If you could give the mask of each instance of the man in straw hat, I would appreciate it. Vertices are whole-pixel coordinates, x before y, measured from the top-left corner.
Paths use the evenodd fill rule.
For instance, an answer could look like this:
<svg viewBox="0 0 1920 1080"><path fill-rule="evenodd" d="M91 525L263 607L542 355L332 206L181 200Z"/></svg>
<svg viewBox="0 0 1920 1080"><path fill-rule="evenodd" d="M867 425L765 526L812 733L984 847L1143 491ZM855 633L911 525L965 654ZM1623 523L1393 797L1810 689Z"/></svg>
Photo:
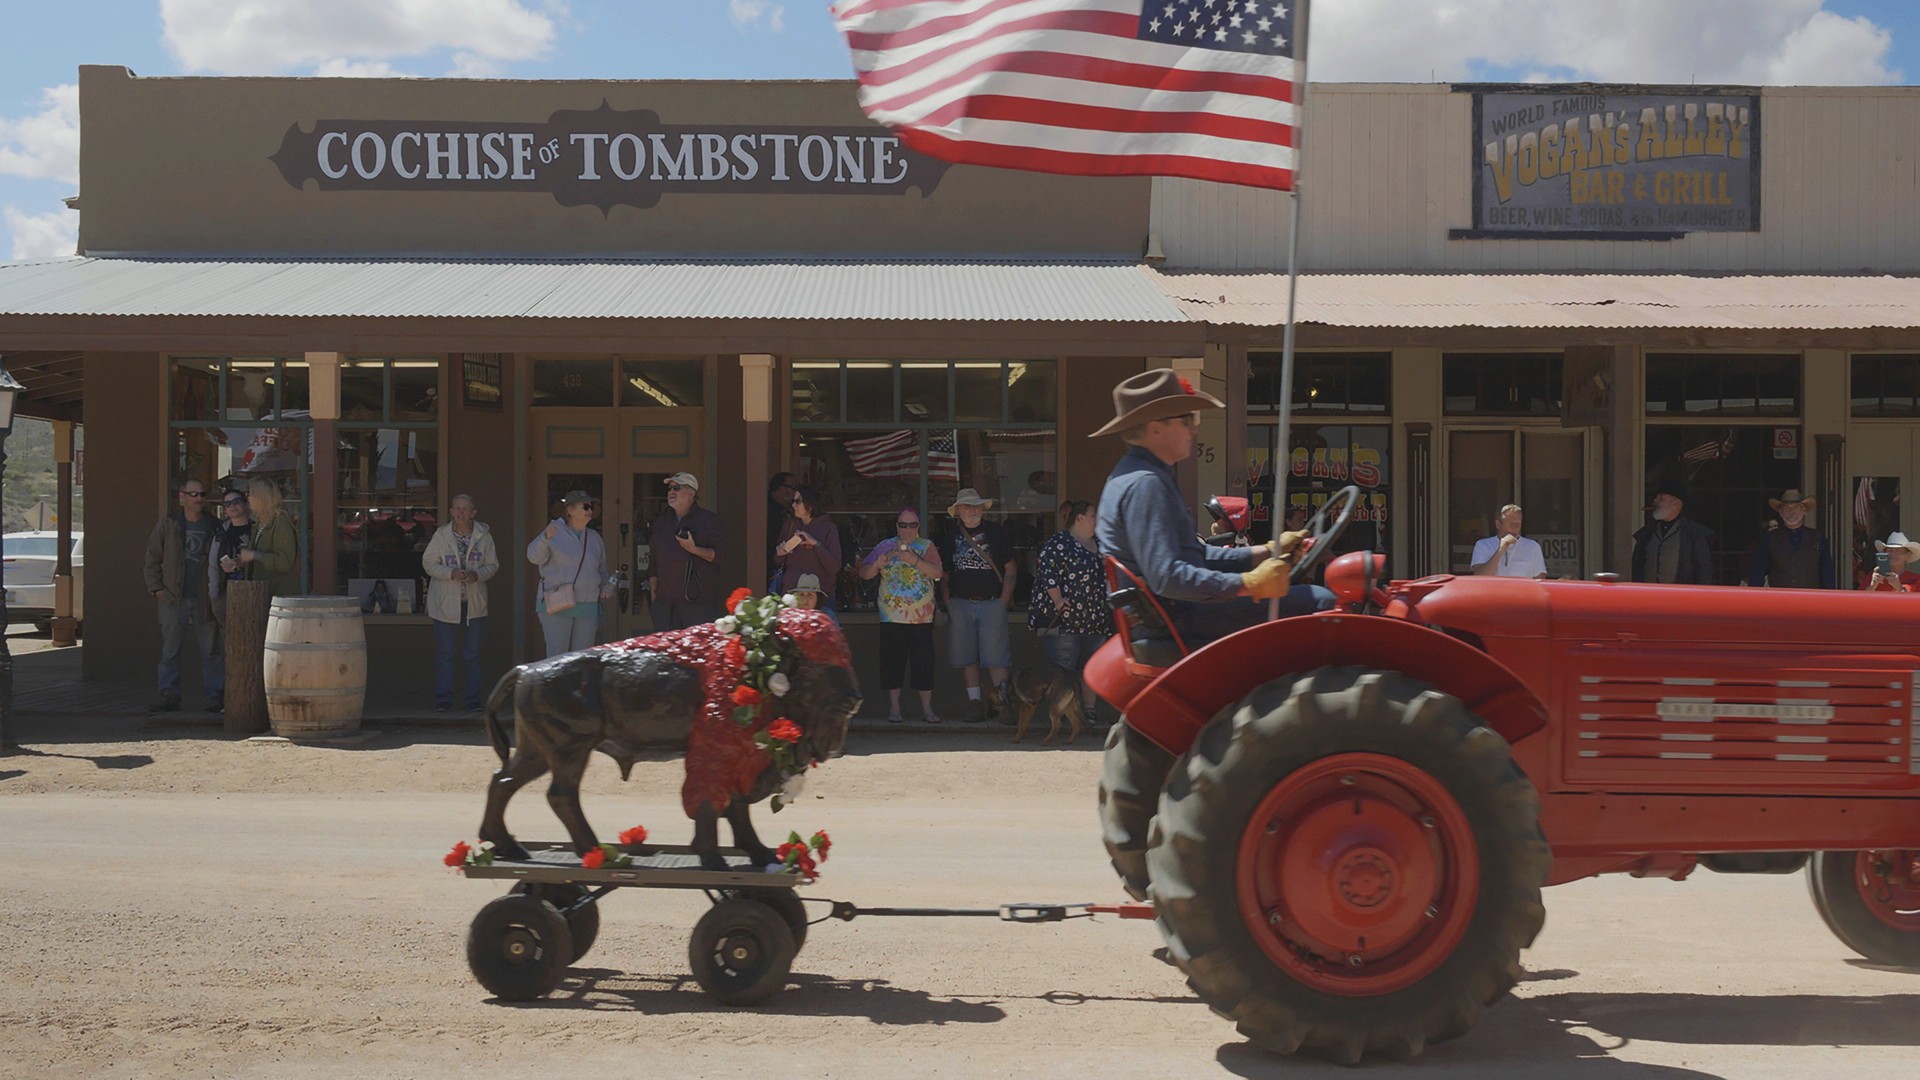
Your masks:
<svg viewBox="0 0 1920 1080"><path fill-rule="evenodd" d="M1788 489L1779 499L1768 499L1771 508L1778 516L1783 527L1766 532L1755 545L1748 580L1748 585L1790 588L1837 588L1831 550L1824 536L1805 524L1814 499L1803 496L1798 489Z"/></svg>
<svg viewBox="0 0 1920 1080"><path fill-rule="evenodd" d="M1710 550L1713 531L1683 516L1687 493L1684 485L1672 480L1665 480L1657 486L1650 510L1652 521L1634 534L1630 570L1633 581L1672 584L1715 584Z"/></svg>
<svg viewBox="0 0 1920 1080"><path fill-rule="evenodd" d="M1221 401L1198 390L1171 369L1150 370L1121 382L1112 392L1115 417L1091 436L1118 434L1129 448L1110 474L1101 495L1096 533L1100 550L1139 575L1166 608L1182 638L1191 646L1210 641L1265 620L1268 605L1248 601L1278 599L1282 617L1331 608L1335 597L1323 587L1290 585L1291 556L1304 534L1282 532L1276 555L1268 544L1244 548L1204 546L1198 539L1193 515L1177 484L1172 467L1193 454L1201 410L1224 407Z"/></svg>
<svg viewBox="0 0 1920 1080"><path fill-rule="evenodd" d="M948 569L939 584L947 596L949 665L960 670L969 700L966 723L987 721L1005 702L1004 688L1012 661L1008 615L1018 571L1011 534L1001 523L984 520L984 512L994 504L970 487L961 489L947 511L958 522L941 537L938 548L940 565ZM979 669L986 666L989 679L984 698Z"/></svg>
<svg viewBox="0 0 1920 1080"><path fill-rule="evenodd" d="M1920 576L1908 568L1920 563L1920 542L1912 541L1903 532L1893 531L1885 541L1875 541L1875 551L1888 555L1888 570L1884 572L1877 569L1873 572L1867 585L1868 590L1912 593L1920 592Z"/></svg>

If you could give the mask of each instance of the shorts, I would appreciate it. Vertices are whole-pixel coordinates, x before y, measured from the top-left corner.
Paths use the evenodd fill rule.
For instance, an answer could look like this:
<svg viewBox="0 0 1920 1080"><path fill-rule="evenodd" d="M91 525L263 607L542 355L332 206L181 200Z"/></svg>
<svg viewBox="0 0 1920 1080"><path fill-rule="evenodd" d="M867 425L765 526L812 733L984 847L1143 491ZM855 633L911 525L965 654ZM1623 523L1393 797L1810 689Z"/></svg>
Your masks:
<svg viewBox="0 0 1920 1080"><path fill-rule="evenodd" d="M1006 668L1011 666L1010 632L1005 605L997 598L989 600L969 600L954 598L949 600L949 666L957 668L978 665L994 668Z"/></svg>

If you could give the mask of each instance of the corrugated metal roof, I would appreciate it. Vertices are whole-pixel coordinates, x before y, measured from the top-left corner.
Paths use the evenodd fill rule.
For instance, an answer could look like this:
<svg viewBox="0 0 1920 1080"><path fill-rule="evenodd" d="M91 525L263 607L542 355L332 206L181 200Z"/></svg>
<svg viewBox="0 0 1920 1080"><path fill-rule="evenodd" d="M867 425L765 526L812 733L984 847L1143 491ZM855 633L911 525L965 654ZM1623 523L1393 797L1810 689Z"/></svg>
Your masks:
<svg viewBox="0 0 1920 1080"><path fill-rule="evenodd" d="M1651 274L1520 275L1488 274L1302 274L1298 283L1297 316L1299 322L1348 327L1827 329L1920 328L1920 278L1881 276L1696 276ZM1287 277L1282 273L1215 274L1150 271L1163 290L1194 320L1224 325L1281 326L1286 320Z"/></svg>
<svg viewBox="0 0 1920 1080"><path fill-rule="evenodd" d="M944 320L968 321L1183 323L1190 321L1138 265L1127 263L927 260L825 261L767 259L666 261L322 260L200 260L74 257L0 266L0 316L412 317L569 319Z"/></svg>

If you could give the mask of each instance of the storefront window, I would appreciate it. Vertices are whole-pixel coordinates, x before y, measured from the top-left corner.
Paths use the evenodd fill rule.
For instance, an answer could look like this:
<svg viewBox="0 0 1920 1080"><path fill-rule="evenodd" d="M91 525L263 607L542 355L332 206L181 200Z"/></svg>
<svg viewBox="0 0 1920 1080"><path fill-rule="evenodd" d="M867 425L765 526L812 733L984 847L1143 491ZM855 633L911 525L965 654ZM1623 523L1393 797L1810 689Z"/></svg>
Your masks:
<svg viewBox="0 0 1920 1080"><path fill-rule="evenodd" d="M373 614L413 614L423 610L425 580L421 557L438 523L438 431L431 427L407 428L342 428L337 449L336 531L337 580L340 591L361 599L363 610Z"/></svg>
<svg viewBox="0 0 1920 1080"><path fill-rule="evenodd" d="M1801 358L1793 354L1646 354L1646 408L1649 415L1734 416L1798 416L1800 409Z"/></svg>
<svg viewBox="0 0 1920 1080"><path fill-rule="evenodd" d="M1384 353L1296 353L1291 408L1294 415L1366 415L1384 417L1391 411L1390 388L1391 355ZM1248 354L1247 412L1251 415L1278 411L1282 352L1253 352Z"/></svg>
<svg viewBox="0 0 1920 1080"><path fill-rule="evenodd" d="M306 364L291 357L183 357L172 361L169 380L169 427L167 449L170 480L198 479L210 492L245 491L252 480L265 479L277 484L300 543L303 580L309 539L307 530L308 480L312 471L311 423L306 410ZM283 389L291 385L299 389L283 395Z"/></svg>
<svg viewBox="0 0 1920 1080"><path fill-rule="evenodd" d="M1892 417L1911 417L1920 415L1920 354L1870 354L1853 356L1851 360L1851 415L1857 418Z"/></svg>
<svg viewBox="0 0 1920 1080"><path fill-rule="evenodd" d="M1383 424L1296 423L1289 426L1290 462L1286 499L1287 507L1310 515L1342 488L1351 485L1361 488L1362 498L1336 551L1391 550L1387 526L1391 502L1390 465L1391 426ZM1252 541L1258 545L1272 538L1273 475L1270 466L1275 425L1251 423L1247 430L1247 488L1253 507Z"/></svg>
<svg viewBox="0 0 1920 1080"><path fill-rule="evenodd" d="M549 359L534 359L533 364L533 391L531 404L535 407L611 407L615 402L613 381L614 369L611 359L571 360Z"/></svg>
<svg viewBox="0 0 1920 1080"><path fill-rule="evenodd" d="M1448 353L1443 356L1443 404L1447 416L1556 416L1561 413L1563 356L1558 353Z"/></svg>
<svg viewBox="0 0 1920 1080"><path fill-rule="evenodd" d="M1803 466L1798 451L1800 430L1797 426L1747 425L1686 425L1658 424L1646 428L1645 462L1647 471L1644 494L1650 501L1656 488L1676 479L1686 490L1685 516L1711 529L1716 583L1730 585L1745 579L1755 542L1779 521L1767 502L1787 489L1801 487Z"/></svg>
<svg viewBox="0 0 1920 1080"><path fill-rule="evenodd" d="M1053 530L1053 510L1064 496L1057 489L1058 444L1053 426L1056 409L1053 362L945 361L796 361L790 394L795 413L794 467L802 482L818 487L840 529L848 563L854 564L883 539L893 536L896 511L905 504L922 509L930 538L938 538L951 523L946 512L960 488L971 487L996 503L988 516L1004 524L1013 535L1022 570L1015 597L1016 606L1025 604L1034 552ZM872 611L876 584L847 573L841 579L840 611ZM978 416L976 423L944 418Z"/></svg>

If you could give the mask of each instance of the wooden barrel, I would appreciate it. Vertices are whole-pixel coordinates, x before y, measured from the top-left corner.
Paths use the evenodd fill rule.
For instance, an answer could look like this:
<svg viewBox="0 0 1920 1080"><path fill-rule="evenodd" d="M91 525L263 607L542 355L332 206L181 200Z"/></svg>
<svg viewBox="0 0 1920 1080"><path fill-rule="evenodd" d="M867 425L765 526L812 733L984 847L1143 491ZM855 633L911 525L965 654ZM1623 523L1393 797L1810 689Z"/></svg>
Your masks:
<svg viewBox="0 0 1920 1080"><path fill-rule="evenodd" d="M275 733L286 738L328 738L358 731L364 710L367 665L364 628L359 603L351 596L327 597L278 597L270 603L264 658L264 681L269 720Z"/></svg>

